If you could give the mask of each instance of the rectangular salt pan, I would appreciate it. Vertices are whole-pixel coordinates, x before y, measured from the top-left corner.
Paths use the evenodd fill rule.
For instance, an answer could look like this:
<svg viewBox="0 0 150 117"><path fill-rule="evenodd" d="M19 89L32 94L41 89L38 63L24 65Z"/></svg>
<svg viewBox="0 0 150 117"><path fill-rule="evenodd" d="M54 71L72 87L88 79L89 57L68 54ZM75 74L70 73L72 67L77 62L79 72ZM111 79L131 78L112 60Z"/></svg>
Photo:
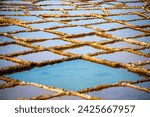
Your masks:
<svg viewBox="0 0 150 117"><path fill-rule="evenodd" d="M47 14L64 14L60 11L49 11L51 10L46 11L42 10L43 11L30 11L28 12L32 15L36 15Z"/></svg>
<svg viewBox="0 0 150 117"><path fill-rule="evenodd" d="M131 44L127 42L114 42L116 43L106 44L105 46L113 48L136 48L141 47L139 45Z"/></svg>
<svg viewBox="0 0 150 117"><path fill-rule="evenodd" d="M25 61L36 62L40 62L49 60L53 60L65 58L64 56L58 55L54 53L46 51L42 51L44 52L39 52L25 55L21 55L15 58L20 59Z"/></svg>
<svg viewBox="0 0 150 117"><path fill-rule="evenodd" d="M6 76L13 78L13 79L17 79L22 81L40 83L38 84L43 84L56 87L74 91L80 90L86 88L92 87L103 84L110 84L115 83L121 81L129 81L129 80L133 81L141 79L141 77L136 74L126 71L128 70L122 69L116 69L102 65L81 60L73 60L75 61L70 61L52 65L48 65L43 67L38 68L34 68L28 71L25 71L12 74Z"/></svg>
<svg viewBox="0 0 150 117"><path fill-rule="evenodd" d="M146 37L135 38L134 40L140 41L141 42L150 43L150 36L146 36Z"/></svg>
<svg viewBox="0 0 150 117"><path fill-rule="evenodd" d="M61 6L43 6L40 8L45 9L65 9L63 10L68 9L73 9L75 7L73 6L63 6L59 5Z"/></svg>
<svg viewBox="0 0 150 117"><path fill-rule="evenodd" d="M13 44L12 45L0 46L0 54L9 54L14 52L18 52L30 50L32 49L25 47L19 45Z"/></svg>
<svg viewBox="0 0 150 117"><path fill-rule="evenodd" d="M49 99L52 100L83 100L85 99L75 96L59 96L61 97L56 97Z"/></svg>
<svg viewBox="0 0 150 117"><path fill-rule="evenodd" d="M126 63L135 62L147 60L150 60L150 58L147 58L143 56L141 56L134 54L126 52L116 52L114 53L108 54L104 54L96 56L95 57L99 59L105 59L111 61L119 62Z"/></svg>
<svg viewBox="0 0 150 117"><path fill-rule="evenodd" d="M135 84L133 85L140 86L141 87L150 89L150 81L146 82Z"/></svg>
<svg viewBox="0 0 150 117"><path fill-rule="evenodd" d="M8 16L11 18L19 20L26 22L33 22L38 21L42 21L42 19L35 16Z"/></svg>
<svg viewBox="0 0 150 117"><path fill-rule="evenodd" d="M69 52L75 54L86 54L98 52L102 51L103 50L99 50L89 46L82 46L84 47L80 47L71 49L64 50L64 52Z"/></svg>
<svg viewBox="0 0 150 117"><path fill-rule="evenodd" d="M150 70L150 64L146 64L148 65L144 65L143 67Z"/></svg>
<svg viewBox="0 0 150 117"><path fill-rule="evenodd" d="M63 26L65 25L60 23L54 22L49 22L45 23L41 23L35 24L30 24L29 26L39 29L50 28L56 26Z"/></svg>
<svg viewBox="0 0 150 117"><path fill-rule="evenodd" d="M82 20L74 21L69 22L69 23L77 25L89 24L94 22L95 23L104 22L106 20L100 19L94 19L84 20L80 19Z"/></svg>
<svg viewBox="0 0 150 117"><path fill-rule="evenodd" d="M14 41L12 39L4 36L0 36L0 42L9 42Z"/></svg>
<svg viewBox="0 0 150 117"><path fill-rule="evenodd" d="M23 30L27 29L19 26L15 26L13 25L11 26L0 27L0 32L8 32L22 30Z"/></svg>
<svg viewBox="0 0 150 117"><path fill-rule="evenodd" d="M140 9L116 9L118 10L114 9L113 10L109 10L109 13L112 14L126 13L131 12L144 12L144 10ZM134 4L135 4L135 3L134 2ZM129 19L130 19L130 18L129 17Z"/></svg>
<svg viewBox="0 0 150 117"><path fill-rule="evenodd" d="M34 39L43 38L54 38L58 36L56 35L51 33L39 31L37 32L31 32L17 33L12 35L19 37L20 38Z"/></svg>
<svg viewBox="0 0 150 117"><path fill-rule="evenodd" d="M60 46L68 44L70 44L70 42L68 42L60 40L50 40L41 42L33 43L33 45L37 45L41 46L48 47Z"/></svg>
<svg viewBox="0 0 150 117"><path fill-rule="evenodd" d="M127 22L128 24L137 25L149 25L150 24L149 20L139 20L135 21Z"/></svg>
<svg viewBox="0 0 150 117"><path fill-rule="evenodd" d="M6 83L5 81L1 80L0 81L0 85Z"/></svg>
<svg viewBox="0 0 150 117"><path fill-rule="evenodd" d="M0 68L8 67L9 66L14 66L18 64L8 61L4 60L3 60L0 59Z"/></svg>
<svg viewBox="0 0 150 117"><path fill-rule="evenodd" d="M114 36L122 38L126 38L132 36L136 36L144 33L142 33L142 32L131 29L127 28L129 29L120 29L122 30L110 31L106 33L113 35L111 36Z"/></svg>
<svg viewBox="0 0 150 117"><path fill-rule="evenodd" d="M150 54L150 49L142 49L144 50L141 50L139 51L145 54Z"/></svg>
<svg viewBox="0 0 150 117"><path fill-rule="evenodd" d="M104 13L100 10L83 10L79 11L69 11L70 16L71 15L73 15L80 14L78 15L85 14L95 14L93 13L98 14L102 14Z"/></svg>
<svg viewBox="0 0 150 117"><path fill-rule="evenodd" d="M120 16L110 16L107 18L114 20L130 20L128 19L132 20L136 19L141 18L140 16L136 15L122 15Z"/></svg>
<svg viewBox="0 0 150 117"><path fill-rule="evenodd" d="M103 37L99 37L95 35L91 36L87 36L78 38L72 38L72 39L83 42L88 41L94 41L96 42L105 41L109 39Z"/></svg>
<svg viewBox="0 0 150 117"><path fill-rule="evenodd" d="M103 29L104 30L108 30L114 28L116 28L124 26L124 25L117 23L102 23L104 24L92 25L92 27L97 28Z"/></svg>
<svg viewBox="0 0 150 117"><path fill-rule="evenodd" d="M87 94L89 95L105 99L106 100L149 100L150 98L150 93L144 92L145 91L140 91L132 88L124 87L113 87L115 88L110 88L102 90L103 91L91 92Z"/></svg>
<svg viewBox="0 0 150 117"><path fill-rule="evenodd" d="M32 86L15 86L17 87L10 88L0 89L0 100L14 100L18 98L29 98L35 96L39 96L43 94L45 94L54 95L55 93L56 92L47 91L49 90L44 90L44 89Z"/></svg>
<svg viewBox="0 0 150 117"><path fill-rule="evenodd" d="M61 28L55 30L63 33L72 34L79 34L83 32L86 33L93 32L93 30L91 29L86 28L79 26L75 27L63 28Z"/></svg>

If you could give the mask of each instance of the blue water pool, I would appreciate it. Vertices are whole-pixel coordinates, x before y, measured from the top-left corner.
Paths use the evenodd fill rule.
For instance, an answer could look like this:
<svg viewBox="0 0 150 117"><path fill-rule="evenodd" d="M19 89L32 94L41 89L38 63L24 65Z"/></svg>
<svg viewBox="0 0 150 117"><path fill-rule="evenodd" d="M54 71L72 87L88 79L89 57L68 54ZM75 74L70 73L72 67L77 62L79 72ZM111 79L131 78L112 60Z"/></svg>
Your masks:
<svg viewBox="0 0 150 117"><path fill-rule="evenodd" d="M12 78L28 82L33 82L47 85L54 86L59 88L63 88L67 90L77 91L78 90L90 87L93 87L102 84L109 84L114 83L120 81L127 81L129 80L134 81L140 79L141 77L124 69L117 69L109 67L102 65L97 64L82 60L73 60L75 61L70 61L57 64L53 65L49 65L39 68L33 68L32 70L20 72L9 75L6 75Z"/></svg>

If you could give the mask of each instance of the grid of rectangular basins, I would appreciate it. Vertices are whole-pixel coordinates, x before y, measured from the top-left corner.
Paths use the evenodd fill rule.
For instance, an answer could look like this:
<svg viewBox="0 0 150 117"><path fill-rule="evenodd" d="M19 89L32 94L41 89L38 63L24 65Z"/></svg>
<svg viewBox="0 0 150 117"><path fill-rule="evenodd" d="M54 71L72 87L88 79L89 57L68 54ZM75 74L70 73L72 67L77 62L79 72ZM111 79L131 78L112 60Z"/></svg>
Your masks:
<svg viewBox="0 0 150 117"><path fill-rule="evenodd" d="M150 5L139 0L106 0L108 1L102 0L1 0L0 3L0 99L10 99L53 100L80 100L85 99L89 100L112 99L150 99L150 20Z"/></svg>

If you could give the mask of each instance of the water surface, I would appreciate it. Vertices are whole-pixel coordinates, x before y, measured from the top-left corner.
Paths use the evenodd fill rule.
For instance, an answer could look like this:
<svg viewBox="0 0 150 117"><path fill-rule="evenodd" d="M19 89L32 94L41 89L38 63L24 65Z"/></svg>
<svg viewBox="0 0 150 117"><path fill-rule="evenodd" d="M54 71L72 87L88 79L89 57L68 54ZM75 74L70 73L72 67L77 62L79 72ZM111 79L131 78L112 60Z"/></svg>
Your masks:
<svg viewBox="0 0 150 117"><path fill-rule="evenodd" d="M150 93L149 93L142 91L137 90L132 88L124 87L115 87L111 88L105 89L101 91L93 92L88 93L88 95L99 97L107 100L149 100L150 98Z"/></svg>
<svg viewBox="0 0 150 117"><path fill-rule="evenodd" d="M51 33L39 31L35 32L26 32L13 34L13 35L18 37L21 38L33 39L44 38L54 38L58 36L56 35Z"/></svg>
<svg viewBox="0 0 150 117"><path fill-rule="evenodd" d="M75 96L62 96L60 97L56 97L49 99L52 100L85 100L83 98Z"/></svg>
<svg viewBox="0 0 150 117"><path fill-rule="evenodd" d="M9 42L14 41L12 39L4 36L0 36L0 42Z"/></svg>
<svg viewBox="0 0 150 117"><path fill-rule="evenodd" d="M141 77L136 74L126 71L128 70L122 69L116 69L102 65L101 65L94 63L89 62L82 60L73 60L75 61L70 61L52 65L48 65L43 67L38 68L34 68L28 71L25 71L12 74L7 76L12 78L28 82L33 82L37 83L42 84L53 86L60 88L63 88L67 90L77 91L78 90L95 86L103 84L109 84L121 81L126 81L130 80L133 81L141 79ZM115 73L114 71L115 69Z"/></svg>
<svg viewBox="0 0 150 117"><path fill-rule="evenodd" d="M88 46L82 46L84 47L80 47L71 49L64 50L64 52L68 52L76 54L86 54L98 52L102 51L103 50L96 49L92 47Z"/></svg>
<svg viewBox="0 0 150 117"><path fill-rule="evenodd" d="M18 65L16 63L4 60L0 59L0 68L11 66L13 66Z"/></svg>
<svg viewBox="0 0 150 117"><path fill-rule="evenodd" d="M27 29L19 26L11 25L13 26L8 26L0 27L0 32L8 32L22 30L23 30Z"/></svg>
<svg viewBox="0 0 150 117"><path fill-rule="evenodd" d="M70 44L70 42L68 42L60 40L49 40L47 41L40 42L34 43L33 44L33 45L37 45L47 47L60 46L68 44Z"/></svg>
<svg viewBox="0 0 150 117"><path fill-rule="evenodd" d="M141 87L150 89L150 81L149 82L145 82L136 84L133 85L140 86Z"/></svg>
<svg viewBox="0 0 150 117"><path fill-rule="evenodd" d="M127 52L117 52L109 54L104 54L96 56L94 57L101 59L107 59L105 60L120 62L125 63L136 62L146 60L150 60L150 58L147 58L143 56L141 56Z"/></svg>
<svg viewBox="0 0 150 117"><path fill-rule="evenodd" d="M44 89L32 86L15 86L17 87L10 88L0 89L0 100L15 100L15 99L24 97L25 98L29 98L35 96L39 96L44 94L48 94L52 95L56 93L55 92L47 91L49 90L44 90Z"/></svg>
<svg viewBox="0 0 150 117"><path fill-rule="evenodd" d="M139 45L131 44L127 42L114 42L116 43L106 44L107 47L118 48L136 48L141 47Z"/></svg>
<svg viewBox="0 0 150 117"><path fill-rule="evenodd" d="M29 48L18 45L14 44L10 44L12 45L0 46L0 54L7 54L15 52L19 52L29 50L31 49Z"/></svg>
<svg viewBox="0 0 150 117"><path fill-rule="evenodd" d="M93 41L97 42L109 40L107 38L101 37L94 35L90 36L86 36L78 38L73 38L71 39L75 39L75 40L83 42L88 41Z"/></svg>
<svg viewBox="0 0 150 117"><path fill-rule="evenodd" d="M0 85L6 83L5 81L1 80L0 81Z"/></svg>
<svg viewBox="0 0 150 117"><path fill-rule="evenodd" d="M53 52L43 51L43 52L39 52L30 54L17 56L16 58L19 59L32 62L40 62L48 60L54 60L64 58L66 57L57 54L51 53Z"/></svg>

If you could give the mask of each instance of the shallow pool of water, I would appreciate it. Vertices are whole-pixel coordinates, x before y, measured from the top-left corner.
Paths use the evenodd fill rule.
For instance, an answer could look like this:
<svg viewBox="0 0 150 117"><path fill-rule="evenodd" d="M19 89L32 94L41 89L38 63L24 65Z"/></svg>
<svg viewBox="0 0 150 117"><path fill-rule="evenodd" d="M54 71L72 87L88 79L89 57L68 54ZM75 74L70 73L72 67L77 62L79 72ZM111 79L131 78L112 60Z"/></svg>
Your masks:
<svg viewBox="0 0 150 117"><path fill-rule="evenodd" d="M116 52L114 53L108 54L104 54L96 56L94 57L101 59L105 59L110 61L121 62L126 63L135 62L147 60L150 60L150 58L148 58L134 54L126 52Z"/></svg>
<svg viewBox="0 0 150 117"><path fill-rule="evenodd" d="M65 25L60 23L54 22L48 22L44 23L40 23L36 24L31 24L28 26L32 26L32 27L40 29L49 28L56 26L63 26Z"/></svg>
<svg viewBox="0 0 150 117"><path fill-rule="evenodd" d="M10 15L19 14L23 14L23 11L2 11L1 10L0 15Z"/></svg>
<svg viewBox="0 0 150 117"><path fill-rule="evenodd" d="M17 57L16 58L27 61L36 62L40 62L48 60L52 60L64 58L66 57L57 54L51 53L53 52L44 51L43 52L39 52L25 55L21 55Z"/></svg>
<svg viewBox="0 0 150 117"><path fill-rule="evenodd" d="M46 1L41 1L36 3L37 5L50 4L60 4L58 5L63 4L65 4L66 2L66 4L70 2L65 1L67 2L63 1L57 0L44 0Z"/></svg>
<svg viewBox="0 0 150 117"><path fill-rule="evenodd" d="M25 28L18 26L13 25L11 26L0 27L0 32L8 32L21 30L25 30L27 28Z"/></svg>
<svg viewBox="0 0 150 117"><path fill-rule="evenodd" d="M52 100L83 100L85 99L75 96L62 96L60 97L56 97L49 99Z"/></svg>
<svg viewBox="0 0 150 117"><path fill-rule="evenodd" d="M127 13L130 12L144 12L144 10L140 9L118 9L116 10L112 9L114 10L109 10L109 13L112 14ZM135 3L134 2L134 4L135 4Z"/></svg>
<svg viewBox="0 0 150 117"><path fill-rule="evenodd" d="M149 93L142 91L137 90L132 88L122 87L113 87L115 88L110 88L102 90L103 91L91 92L87 94L93 96L94 96L102 98L106 100L149 100L150 98L150 93Z"/></svg>
<svg viewBox="0 0 150 117"><path fill-rule="evenodd" d="M48 65L43 67L38 68L34 68L28 71L25 71L12 74L8 75L7 76L12 78L28 82L33 82L37 83L42 84L53 86L66 89L66 90L70 90L75 91L80 90L86 88L92 87L103 84L109 84L121 81L127 81L129 80L134 81L142 78L136 74L126 71L128 70L122 69L116 69L102 65L97 64L82 60L73 60L75 61L70 61L52 65ZM115 69L115 73L114 71Z"/></svg>
<svg viewBox="0 0 150 117"><path fill-rule="evenodd" d="M102 14L104 13L100 10L80 10L82 11L73 10L75 11L71 11L67 12L71 15L73 15L80 14L78 15L85 14Z"/></svg>
<svg viewBox="0 0 150 117"><path fill-rule="evenodd" d="M89 24L94 22L95 23L104 22L106 20L100 19L92 19L88 20L84 20L74 21L69 22L69 23L78 25Z"/></svg>
<svg viewBox="0 0 150 117"><path fill-rule="evenodd" d="M0 68L6 67L9 66L13 66L17 65L17 64L13 62L0 59Z"/></svg>
<svg viewBox="0 0 150 117"><path fill-rule="evenodd" d="M142 49L144 50L141 50L139 51L145 54L150 54L150 49Z"/></svg>
<svg viewBox="0 0 150 117"><path fill-rule="evenodd" d="M47 10L49 11L42 10L40 11L29 11L30 14L33 15L48 14L64 14L60 11L53 11Z"/></svg>
<svg viewBox="0 0 150 117"><path fill-rule="evenodd" d="M148 65L144 65L143 67L150 70L150 64L146 64Z"/></svg>
<svg viewBox="0 0 150 117"><path fill-rule="evenodd" d="M150 89L150 81L149 82L145 82L136 84L133 85L140 86L141 87Z"/></svg>
<svg viewBox="0 0 150 117"><path fill-rule="evenodd" d="M134 40L140 41L141 42L150 43L150 36L145 37L135 38Z"/></svg>
<svg viewBox="0 0 150 117"><path fill-rule="evenodd" d="M60 46L68 44L70 44L70 42L68 42L60 40L50 40L42 42L33 43L33 45L37 45L47 47Z"/></svg>
<svg viewBox="0 0 150 117"><path fill-rule="evenodd" d="M0 89L0 100L14 100L18 98L23 98L21 97L29 98L35 96L39 96L43 94L48 94L52 95L56 93L55 92L47 91L49 90L44 90L44 89L32 86L15 86L17 87L10 88Z"/></svg>
<svg viewBox="0 0 150 117"><path fill-rule="evenodd" d="M136 36L140 34L142 34L142 32L131 29L127 28L129 29L124 29L113 31L107 32L107 33L112 35L118 37L124 38L132 36Z"/></svg>
<svg viewBox="0 0 150 117"><path fill-rule="evenodd" d="M107 18L114 20L129 20L130 19L131 20L141 18L140 16L136 15L124 15L120 16L110 16Z"/></svg>
<svg viewBox="0 0 150 117"><path fill-rule="evenodd" d="M123 26L124 26L124 25L117 23L103 23L105 24L94 25L91 27L99 28L104 30L108 30L112 28L117 28Z"/></svg>
<svg viewBox="0 0 150 117"><path fill-rule="evenodd" d="M132 44L125 42L114 42L116 43L106 44L107 47L118 48L136 48L141 46L133 44Z"/></svg>
<svg viewBox="0 0 150 117"><path fill-rule="evenodd" d="M72 38L72 39L83 42L88 41L94 41L96 42L105 41L109 39L103 37L99 37L95 35L91 36L86 36L78 38Z"/></svg>
<svg viewBox="0 0 150 117"><path fill-rule="evenodd" d="M12 39L4 36L0 36L0 42L9 42L14 41Z"/></svg>
<svg viewBox="0 0 150 117"><path fill-rule="evenodd" d="M40 8L45 9L65 9L63 10L68 9L73 9L75 7L73 6L64 6L58 5L60 6L43 6Z"/></svg>
<svg viewBox="0 0 150 117"><path fill-rule="evenodd" d="M17 33L12 35L19 37L20 38L34 39L41 38L53 38L57 37L57 35L50 33L39 31L35 32L31 32Z"/></svg>
<svg viewBox="0 0 150 117"><path fill-rule="evenodd" d="M19 20L27 22L40 21L42 21L42 19L35 16L8 16L8 17Z"/></svg>
<svg viewBox="0 0 150 117"><path fill-rule="evenodd" d="M68 52L76 54L86 54L98 52L102 51L103 50L99 50L89 46L84 46L80 47L71 49L64 50L64 52Z"/></svg>
<svg viewBox="0 0 150 117"><path fill-rule="evenodd" d="M126 3L127 6L144 6L144 3L142 2L139 2L135 3Z"/></svg>
<svg viewBox="0 0 150 117"><path fill-rule="evenodd" d="M127 22L128 24L137 25L146 25L150 24L149 20L139 20L135 21Z"/></svg>
<svg viewBox="0 0 150 117"><path fill-rule="evenodd" d="M29 50L31 49L18 45L14 44L10 44L12 45L0 46L0 54L7 54L15 52L19 52Z"/></svg>
<svg viewBox="0 0 150 117"><path fill-rule="evenodd" d="M85 33L93 32L93 30L91 29L86 28L79 26L75 27L63 28L61 28L55 30L63 33L72 34L80 34L84 32ZM81 32L81 30L82 30L82 31Z"/></svg>
<svg viewBox="0 0 150 117"><path fill-rule="evenodd" d="M2 84L7 83L5 81L1 80L0 79L0 84Z"/></svg>

